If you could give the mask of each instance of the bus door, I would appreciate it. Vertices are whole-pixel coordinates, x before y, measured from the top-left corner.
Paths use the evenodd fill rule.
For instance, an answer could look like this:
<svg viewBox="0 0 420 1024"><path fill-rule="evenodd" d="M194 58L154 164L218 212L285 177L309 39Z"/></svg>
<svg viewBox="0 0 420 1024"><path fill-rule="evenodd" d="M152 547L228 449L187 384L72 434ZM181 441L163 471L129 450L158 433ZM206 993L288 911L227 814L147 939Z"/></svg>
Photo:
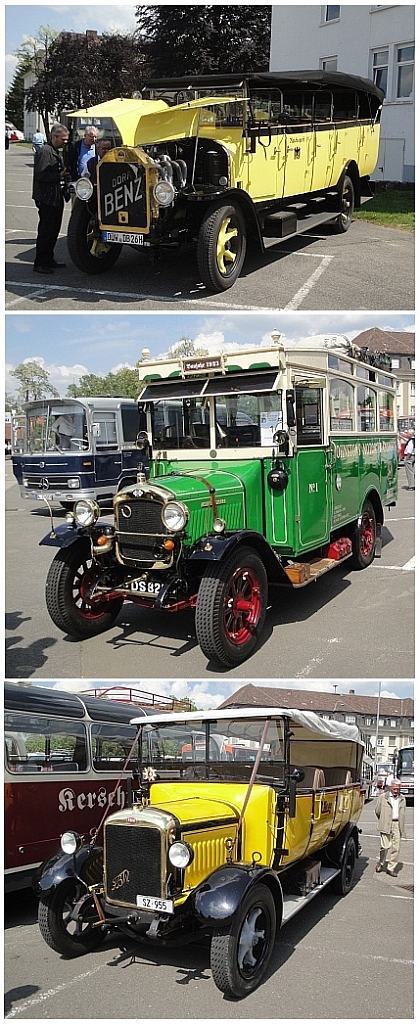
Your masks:
<svg viewBox="0 0 420 1024"><path fill-rule="evenodd" d="M312 92L287 91L284 95L283 117L285 125L285 155L283 197L293 196L307 193L311 191L312 187L314 156L314 138L312 106Z"/></svg>
<svg viewBox="0 0 420 1024"><path fill-rule="evenodd" d="M302 547L313 548L327 541L330 533L331 483L329 451L326 445L324 399L326 384L326 379L315 382L300 382L295 387L296 435L295 470L297 541Z"/></svg>
<svg viewBox="0 0 420 1024"><path fill-rule="evenodd" d="M117 429L117 415L115 411L110 412L95 410L92 415L92 431L95 447L96 486L101 487L109 487L112 494L121 475L122 465L122 457L118 442Z"/></svg>
<svg viewBox="0 0 420 1024"><path fill-rule="evenodd" d="M254 202L270 198L276 198L283 195L285 167L285 138L281 115L282 107L282 99L280 89L259 89L252 92L249 100L250 120L247 131L248 143L244 159L245 186Z"/></svg>
<svg viewBox="0 0 420 1024"><path fill-rule="evenodd" d="M336 129L332 121L332 94L328 91L320 91L314 95L314 120L312 190L314 191L329 187L332 183L333 178L334 158L337 146Z"/></svg>

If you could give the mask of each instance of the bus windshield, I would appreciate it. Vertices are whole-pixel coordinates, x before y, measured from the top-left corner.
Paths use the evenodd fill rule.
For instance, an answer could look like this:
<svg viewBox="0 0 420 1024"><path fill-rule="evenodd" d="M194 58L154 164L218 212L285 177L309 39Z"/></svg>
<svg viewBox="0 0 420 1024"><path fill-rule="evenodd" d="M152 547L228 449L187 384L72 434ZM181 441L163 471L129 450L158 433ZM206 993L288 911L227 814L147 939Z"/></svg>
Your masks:
<svg viewBox="0 0 420 1024"><path fill-rule="evenodd" d="M89 448L85 410L81 406L70 403L59 403L49 402L35 409L27 410L25 453L43 453L56 450L78 452Z"/></svg>

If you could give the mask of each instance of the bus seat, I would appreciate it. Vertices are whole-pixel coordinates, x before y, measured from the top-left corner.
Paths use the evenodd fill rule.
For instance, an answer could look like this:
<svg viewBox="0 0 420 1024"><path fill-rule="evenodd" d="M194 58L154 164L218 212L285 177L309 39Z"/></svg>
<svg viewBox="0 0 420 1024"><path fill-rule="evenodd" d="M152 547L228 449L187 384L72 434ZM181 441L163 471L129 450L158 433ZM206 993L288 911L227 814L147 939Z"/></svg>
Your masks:
<svg viewBox="0 0 420 1024"><path fill-rule="evenodd" d="M336 767L332 768L327 768L324 770L325 774L325 782L327 786L339 786L343 785L349 786L353 783L351 772L345 768Z"/></svg>
<svg viewBox="0 0 420 1024"><path fill-rule="evenodd" d="M317 790L325 788L325 779L324 772L322 769L315 767L309 766L301 769L305 771L304 779L298 784L297 789L302 790L310 789Z"/></svg>

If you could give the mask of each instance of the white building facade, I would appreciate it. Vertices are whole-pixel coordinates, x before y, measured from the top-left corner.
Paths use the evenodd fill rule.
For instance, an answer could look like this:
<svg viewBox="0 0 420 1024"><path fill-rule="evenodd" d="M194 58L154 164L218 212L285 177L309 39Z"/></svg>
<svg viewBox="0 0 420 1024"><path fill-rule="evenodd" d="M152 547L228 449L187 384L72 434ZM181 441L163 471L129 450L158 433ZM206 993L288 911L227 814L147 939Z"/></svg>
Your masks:
<svg viewBox="0 0 420 1024"><path fill-rule="evenodd" d="M344 72L372 79L385 91L385 97L381 125L381 139L379 157L373 180L396 182L414 182L415 151L414 146L414 11L414 5L315 5L272 5L272 16L270 70L281 71L319 69Z"/></svg>

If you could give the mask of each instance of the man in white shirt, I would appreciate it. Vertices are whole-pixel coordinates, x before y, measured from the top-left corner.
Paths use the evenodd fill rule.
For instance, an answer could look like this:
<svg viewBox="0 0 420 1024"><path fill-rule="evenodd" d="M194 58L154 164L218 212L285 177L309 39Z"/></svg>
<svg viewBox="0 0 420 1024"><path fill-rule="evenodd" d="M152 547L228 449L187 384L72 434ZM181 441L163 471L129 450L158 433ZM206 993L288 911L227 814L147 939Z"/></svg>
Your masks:
<svg viewBox="0 0 420 1024"><path fill-rule="evenodd" d="M378 828L381 840L380 853L376 866L376 872L381 873L387 863L386 872L393 877L397 876L396 868L398 863L401 838L405 836L405 812L406 804L405 797L400 793L400 781L394 778L390 784L390 788L381 793L377 800L375 807L375 813L378 819Z"/></svg>

